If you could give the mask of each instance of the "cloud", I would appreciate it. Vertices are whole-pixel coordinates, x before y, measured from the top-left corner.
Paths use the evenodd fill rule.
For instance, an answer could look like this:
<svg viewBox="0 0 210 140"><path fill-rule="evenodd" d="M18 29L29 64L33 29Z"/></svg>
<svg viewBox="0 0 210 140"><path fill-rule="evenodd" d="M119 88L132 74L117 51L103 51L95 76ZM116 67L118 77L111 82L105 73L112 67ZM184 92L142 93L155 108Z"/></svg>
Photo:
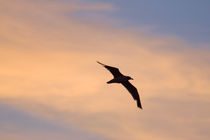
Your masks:
<svg viewBox="0 0 210 140"><path fill-rule="evenodd" d="M64 140L71 139L80 139L78 140L87 139L92 139L90 140L97 139L106 139L98 135L85 132L81 130L75 126L70 125L66 126L61 123L44 119L39 117L32 116L25 112L14 108L11 106L0 104L1 117L0 120L1 125L0 128L1 139L15 139L13 140L20 139L25 139L23 140L29 139L33 140L38 139L48 139L55 140L60 139Z"/></svg>
<svg viewBox="0 0 210 140"><path fill-rule="evenodd" d="M2 10L6 10L8 15L8 13L18 12L22 12L26 14L30 14L34 12L38 13L45 12L50 12L57 13L62 12L62 13L66 12L81 11L109 11L114 9L114 6L108 3L91 3L85 2L87 3L80 1L81 2L75 1L61 1L55 0L51 1L49 0L41 1L39 0L35 2L31 1L21 0L17 0L19 1L2 1L1 4ZM26 11L30 11L30 13L25 13ZM34 11L31 10L36 10ZM7 9L8 8L10 9Z"/></svg>
<svg viewBox="0 0 210 140"><path fill-rule="evenodd" d="M40 1L36 2L16 1L14 5L9 2L3 2L8 8L3 8L5 14L0 15L3 20L0 24L1 30L0 34L1 38L0 43L0 81L1 85L0 92L0 99L6 104L18 109L22 110L32 116L52 121L56 121L67 127L72 125L88 133L92 133L112 139L157 139L175 139L177 136L180 139L208 139L210 135L205 131L209 130L209 113L206 111L209 104L210 79L209 74L210 68L208 64L210 57L208 48L204 49L188 43L179 40L173 37L154 37L146 35L133 29L129 29L117 28L106 24L106 21L88 20L83 20L78 17L66 16L66 10L69 5L46 1L43 5ZM136 105L132 98L122 86L118 85L106 85L105 82L111 79L111 74L95 62L99 60L110 65L119 67L124 74L131 75L134 79L133 84L138 87L143 104L144 110L140 112L136 107ZM89 8L76 5L72 10L84 10L95 9L91 4Z"/></svg>

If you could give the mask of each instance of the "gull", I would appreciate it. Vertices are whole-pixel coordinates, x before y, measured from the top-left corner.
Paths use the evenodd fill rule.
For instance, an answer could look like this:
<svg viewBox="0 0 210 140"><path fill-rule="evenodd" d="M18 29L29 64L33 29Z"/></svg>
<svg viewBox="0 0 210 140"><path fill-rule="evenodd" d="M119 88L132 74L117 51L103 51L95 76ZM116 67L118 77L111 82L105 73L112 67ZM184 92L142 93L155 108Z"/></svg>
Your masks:
<svg viewBox="0 0 210 140"><path fill-rule="evenodd" d="M128 90L131 95L132 95L133 99L137 101L137 107L141 108L142 110L142 106L141 104L139 95L137 90L129 81L129 80L133 80L134 79L129 76L126 76L120 73L119 69L111 66L106 65L98 61L96 62L100 64L103 66L108 70L111 72L114 77L113 79L107 82L107 84L116 83L120 83Z"/></svg>

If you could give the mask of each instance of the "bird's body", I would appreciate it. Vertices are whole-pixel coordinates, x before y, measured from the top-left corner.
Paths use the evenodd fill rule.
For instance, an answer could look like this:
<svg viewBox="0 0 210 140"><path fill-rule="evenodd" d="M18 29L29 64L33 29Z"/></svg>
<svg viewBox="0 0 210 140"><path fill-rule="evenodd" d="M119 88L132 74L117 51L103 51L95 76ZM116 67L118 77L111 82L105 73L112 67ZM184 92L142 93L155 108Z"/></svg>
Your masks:
<svg viewBox="0 0 210 140"><path fill-rule="evenodd" d="M104 64L97 61L100 64L110 71L114 77L113 79L107 82L107 84L116 83L121 83L131 94L135 101L136 99L137 103L137 106L142 109L142 105L141 104L139 95L137 89L128 81L130 80L134 80L129 76L125 76L122 74L120 72L118 68L112 67Z"/></svg>
<svg viewBox="0 0 210 140"><path fill-rule="evenodd" d="M113 83L122 83L128 81L130 77L122 75L123 76L116 77L113 79L107 82L108 84Z"/></svg>

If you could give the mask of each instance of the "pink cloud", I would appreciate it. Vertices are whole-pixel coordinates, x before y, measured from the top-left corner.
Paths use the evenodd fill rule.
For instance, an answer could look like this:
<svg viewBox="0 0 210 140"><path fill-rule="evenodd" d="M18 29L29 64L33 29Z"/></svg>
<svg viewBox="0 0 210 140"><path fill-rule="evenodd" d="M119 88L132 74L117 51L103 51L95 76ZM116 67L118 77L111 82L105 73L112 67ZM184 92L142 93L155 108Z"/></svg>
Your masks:
<svg viewBox="0 0 210 140"><path fill-rule="evenodd" d="M34 5L23 0L21 3L14 5L6 1L7 8L3 9L6 13L0 15L3 19L1 23L0 58L1 67L0 72L0 81L1 85L0 92L0 98L7 103L24 110L33 115L52 120L59 120L68 125L74 124L81 129L103 135L112 139L126 139L130 138L135 139L175 139L175 135L179 135L179 139L196 138L209 138L208 134L200 134L200 131L205 131L207 126L203 124L209 124L208 118L210 114L204 111L205 106L209 106L209 86L210 82L209 77L209 51L191 47L192 44L184 42L172 37L154 37L148 36L130 29L117 28L110 26L98 24L97 20L84 22L83 20L64 16L68 6L75 10L90 10L107 9L97 4L89 6L80 5L56 5L50 2L51 6L43 7L39 7L39 2ZM136 107L131 97L124 88L119 85L107 85L104 83L111 78L111 75L97 64L95 60L99 60L110 65L119 67L123 73L130 75L136 80L132 81L139 90L142 100L144 106L144 110L140 112ZM200 112L195 108L197 104L201 108ZM27 16L21 15L25 12ZM195 125L195 121L200 125Z"/></svg>

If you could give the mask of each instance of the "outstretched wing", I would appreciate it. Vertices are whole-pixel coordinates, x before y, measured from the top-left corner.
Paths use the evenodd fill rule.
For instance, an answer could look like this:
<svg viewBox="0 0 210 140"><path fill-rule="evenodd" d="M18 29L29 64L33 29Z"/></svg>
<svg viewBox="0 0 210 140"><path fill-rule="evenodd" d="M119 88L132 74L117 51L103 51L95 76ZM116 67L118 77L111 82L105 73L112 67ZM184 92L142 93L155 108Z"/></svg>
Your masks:
<svg viewBox="0 0 210 140"><path fill-rule="evenodd" d="M142 109L142 105L141 104L139 95L137 89L128 81L124 82L122 82L123 86L130 92L133 98L133 99L137 101L137 106Z"/></svg>
<svg viewBox="0 0 210 140"><path fill-rule="evenodd" d="M104 64L97 61L97 63L101 64L103 66L111 72L114 77L115 78L121 76L122 76L122 75L119 70L118 68L112 67Z"/></svg>

